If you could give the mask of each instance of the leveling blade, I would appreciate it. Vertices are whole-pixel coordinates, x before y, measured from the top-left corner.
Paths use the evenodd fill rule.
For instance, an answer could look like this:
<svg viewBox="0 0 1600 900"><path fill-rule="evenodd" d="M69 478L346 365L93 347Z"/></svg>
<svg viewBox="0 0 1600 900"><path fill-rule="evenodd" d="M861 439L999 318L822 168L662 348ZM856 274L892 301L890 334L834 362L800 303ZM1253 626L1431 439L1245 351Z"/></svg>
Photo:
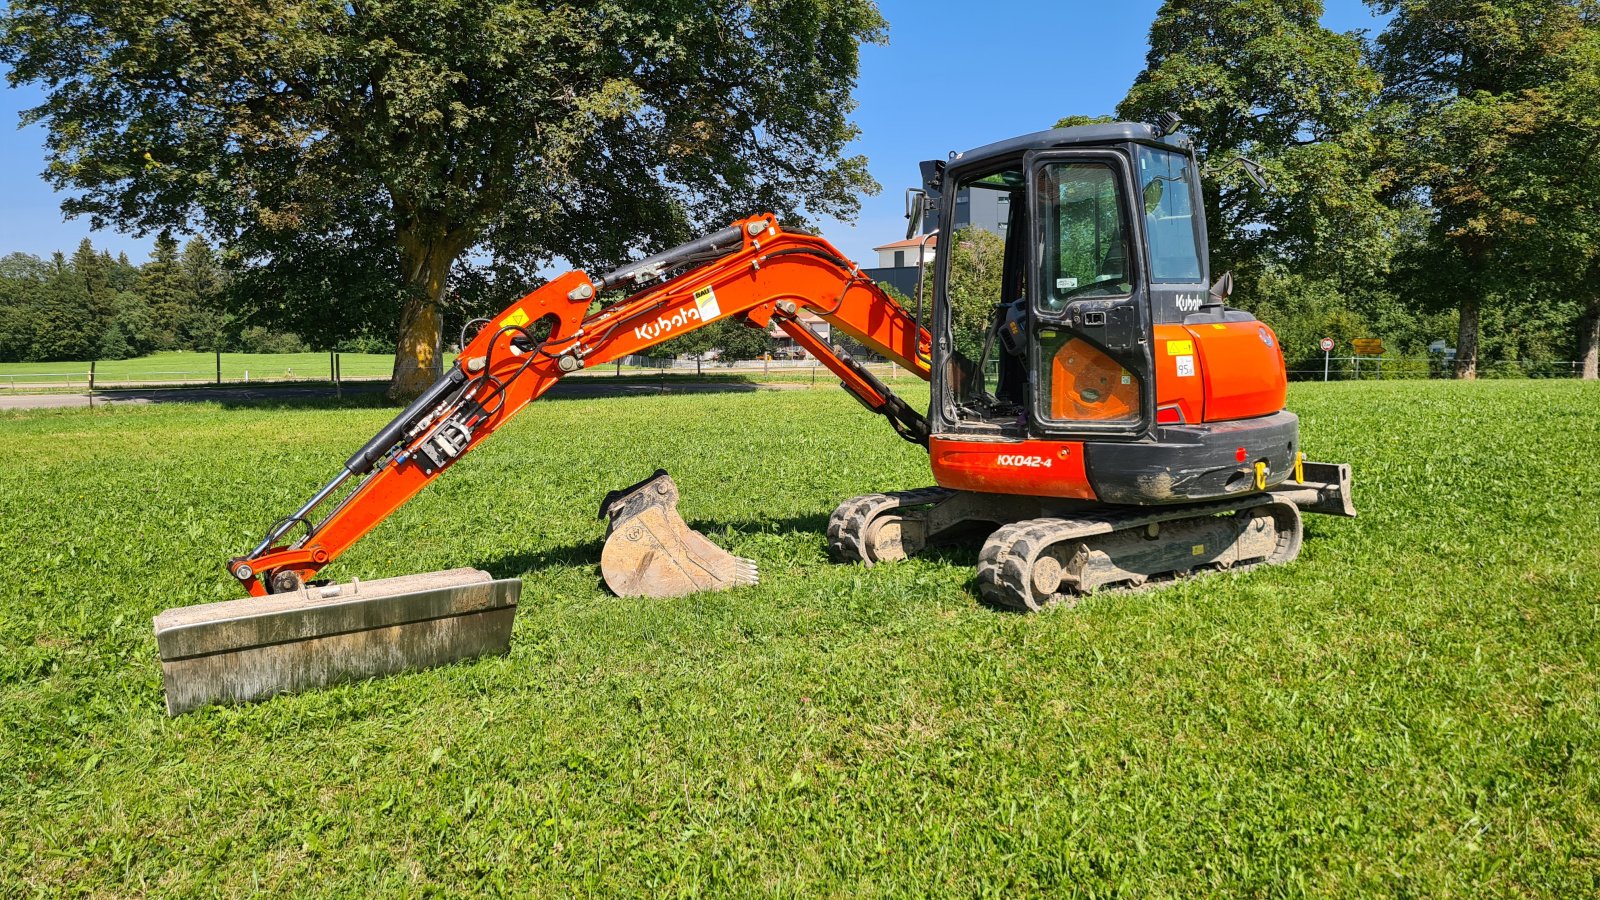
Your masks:
<svg viewBox="0 0 1600 900"><path fill-rule="evenodd" d="M464 568L364 582L308 587L289 593L170 609L155 617L154 626L161 659L168 714L173 716L207 705L245 702L375 676L430 667L476 656L507 653L521 584L519 579L497 579L477 569Z"/></svg>
<svg viewBox="0 0 1600 900"><path fill-rule="evenodd" d="M652 476L628 488L609 493L602 503L600 517L610 520L601 557L601 572L608 587L619 596L674 597L700 591L723 590L760 582L755 563L724 550L687 525L677 510L678 488L665 470L658 469Z"/></svg>

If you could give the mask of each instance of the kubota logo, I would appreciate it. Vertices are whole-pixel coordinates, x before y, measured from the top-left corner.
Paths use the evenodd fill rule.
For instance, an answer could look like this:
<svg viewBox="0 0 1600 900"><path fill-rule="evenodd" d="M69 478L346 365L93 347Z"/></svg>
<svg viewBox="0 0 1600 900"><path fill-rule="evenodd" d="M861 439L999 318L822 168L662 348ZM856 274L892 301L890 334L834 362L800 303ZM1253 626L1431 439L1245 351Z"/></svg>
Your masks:
<svg viewBox="0 0 1600 900"><path fill-rule="evenodd" d="M635 327L634 333L640 340L653 341L691 321L699 321L701 317L698 309L694 307L687 307L670 316L662 315L654 321Z"/></svg>
<svg viewBox="0 0 1600 900"><path fill-rule="evenodd" d="M1199 310L1202 304L1202 297L1198 294L1177 294L1176 301L1177 308L1181 311L1191 312Z"/></svg>
<svg viewBox="0 0 1600 900"><path fill-rule="evenodd" d="M1002 454L997 457L997 463L1002 466L1013 467L1048 468L1052 467L1052 460L1048 458L1037 456L1007 455Z"/></svg>

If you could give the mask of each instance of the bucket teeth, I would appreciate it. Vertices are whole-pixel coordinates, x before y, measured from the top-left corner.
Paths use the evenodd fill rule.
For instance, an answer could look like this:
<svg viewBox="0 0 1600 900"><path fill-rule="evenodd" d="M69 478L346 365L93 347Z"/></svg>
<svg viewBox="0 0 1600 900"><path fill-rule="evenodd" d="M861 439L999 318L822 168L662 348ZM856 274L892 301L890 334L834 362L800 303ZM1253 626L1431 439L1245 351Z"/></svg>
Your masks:
<svg viewBox="0 0 1600 900"><path fill-rule="evenodd" d="M608 494L601 507L600 516L610 520L601 557L601 572L608 587L620 596L673 597L700 591L721 590L760 583L755 562L731 555L688 526L677 511L678 489L665 470L658 470L649 478L628 488Z"/></svg>

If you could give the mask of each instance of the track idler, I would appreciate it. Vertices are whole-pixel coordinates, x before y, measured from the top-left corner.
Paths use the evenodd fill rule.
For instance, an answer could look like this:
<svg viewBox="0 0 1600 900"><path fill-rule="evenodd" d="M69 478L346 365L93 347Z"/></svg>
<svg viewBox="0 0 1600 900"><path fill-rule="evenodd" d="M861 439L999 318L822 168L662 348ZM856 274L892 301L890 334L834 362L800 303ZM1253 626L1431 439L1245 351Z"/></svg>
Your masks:
<svg viewBox="0 0 1600 900"><path fill-rule="evenodd" d="M755 563L733 555L688 526L677 510L679 491L667 471L658 469L651 477L635 485L609 493L601 504L600 517L610 520L601 557L601 573L608 587L619 596L674 597L701 591L724 590L760 582Z"/></svg>

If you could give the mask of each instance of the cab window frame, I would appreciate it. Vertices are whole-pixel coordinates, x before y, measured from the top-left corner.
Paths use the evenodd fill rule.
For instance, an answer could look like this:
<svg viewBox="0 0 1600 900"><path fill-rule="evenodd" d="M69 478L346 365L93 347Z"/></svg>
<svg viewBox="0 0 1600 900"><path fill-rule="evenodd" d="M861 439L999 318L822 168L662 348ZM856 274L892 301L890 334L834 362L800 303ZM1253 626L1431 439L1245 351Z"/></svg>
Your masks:
<svg viewBox="0 0 1600 900"><path fill-rule="evenodd" d="M1045 389L1037 385L1031 392L1030 402L1032 426L1045 437L1120 441L1141 439L1155 423L1156 394L1151 347L1153 317L1138 307L1147 305L1151 293L1147 255L1134 244L1147 243L1141 206L1136 208L1139 186L1133 147L1126 143L1092 148L1050 148L1030 151L1025 155L1030 207L1030 252L1034 255L1029 282L1029 308L1035 330L1063 328L1096 347L1097 343L1071 324L1071 309L1079 301L1098 301L1110 305L1131 303L1142 337L1128 370L1139 378L1139 406L1136 418L1107 421L1055 419L1044 406ZM1073 297L1057 311L1045 306L1045 252L1048 239L1039 180L1046 167L1063 163L1097 163L1108 167L1114 175L1128 248L1126 280L1128 292ZM1030 369L1042 381L1050 361L1045 355L1037 332L1030 336Z"/></svg>
<svg viewBox="0 0 1600 900"><path fill-rule="evenodd" d="M1062 321L1072 302L1085 299L1116 300L1129 298L1138 291L1147 263L1135 250L1137 231L1143 226L1133 216L1124 155L1108 150L1091 151L1056 151L1030 160L1028 194L1031 211L1032 245L1034 256L1030 280L1031 292L1030 305L1035 315L1045 320ZM1050 166L1096 164L1110 171L1115 189L1127 270L1123 281L1130 285L1128 290L1102 294L1081 294L1070 298L1057 310L1045 304L1051 290L1047 283L1046 268L1050 258L1059 267L1059 242L1047 257L1047 248L1052 231L1046 220L1042 194L1038 181ZM1052 201L1059 215L1059 198Z"/></svg>
<svg viewBox="0 0 1600 900"><path fill-rule="evenodd" d="M1140 226L1145 232L1145 263L1151 285L1174 286L1205 285L1209 276L1207 256L1203 197L1198 196L1198 163L1192 155L1178 148L1162 144L1139 144L1134 145L1133 163L1134 185L1140 198ZM1157 244L1163 237L1144 220L1143 193L1145 189L1143 172L1144 159L1160 154L1182 158L1186 166L1196 170L1193 181L1184 179L1183 191L1188 200L1190 225L1197 275L1193 277L1159 276L1157 269L1156 258Z"/></svg>
<svg viewBox="0 0 1600 900"><path fill-rule="evenodd" d="M945 199L942 206L939 245L934 269L936 295L933 324L940 362L933 374L933 386L942 427L948 427L955 433L990 433L995 424L961 416L950 369L959 353L956 345L954 305L949 295L954 235L960 230L952 227L958 207L964 205L971 209L970 190L980 182L1014 171L1020 179L1018 185L1008 191L1019 195L1016 202L1031 203L1027 154L1021 153L1014 156L988 160L983 164L948 170L944 173ZM1031 239L1029 235L1008 235L1000 236L1003 241ZM979 387L986 383L985 373L977 370L975 377ZM963 196L963 187L968 188L968 196Z"/></svg>

